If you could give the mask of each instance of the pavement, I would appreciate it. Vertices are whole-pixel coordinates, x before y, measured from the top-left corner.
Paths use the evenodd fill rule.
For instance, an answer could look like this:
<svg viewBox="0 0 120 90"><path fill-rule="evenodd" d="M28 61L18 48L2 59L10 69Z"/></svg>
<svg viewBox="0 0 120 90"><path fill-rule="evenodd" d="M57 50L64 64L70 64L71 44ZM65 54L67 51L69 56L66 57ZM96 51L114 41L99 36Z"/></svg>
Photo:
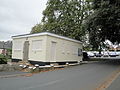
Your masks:
<svg viewBox="0 0 120 90"><path fill-rule="evenodd" d="M118 60L106 60L108 61L94 62L92 63L75 66L73 66L66 68L62 70L58 70L46 72L44 72L37 74L32 75L34 76L28 77L20 77L4 78L0 78L0 90L96 90L100 85L106 81L108 77L112 75L113 73L119 69L120 69L120 61ZM120 90L120 89L112 89L115 90Z"/></svg>

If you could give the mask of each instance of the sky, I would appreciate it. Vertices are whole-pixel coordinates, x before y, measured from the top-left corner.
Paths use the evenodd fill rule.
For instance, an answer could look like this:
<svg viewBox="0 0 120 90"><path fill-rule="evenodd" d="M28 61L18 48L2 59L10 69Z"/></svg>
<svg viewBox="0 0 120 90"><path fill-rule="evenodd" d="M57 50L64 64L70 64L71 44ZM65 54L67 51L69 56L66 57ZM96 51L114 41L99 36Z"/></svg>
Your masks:
<svg viewBox="0 0 120 90"><path fill-rule="evenodd" d="M37 24L40 23L41 20L43 16L42 13L44 9L45 11L47 0L0 0L0 41L3 40L11 40L11 36L25 34L30 33L32 27Z"/></svg>

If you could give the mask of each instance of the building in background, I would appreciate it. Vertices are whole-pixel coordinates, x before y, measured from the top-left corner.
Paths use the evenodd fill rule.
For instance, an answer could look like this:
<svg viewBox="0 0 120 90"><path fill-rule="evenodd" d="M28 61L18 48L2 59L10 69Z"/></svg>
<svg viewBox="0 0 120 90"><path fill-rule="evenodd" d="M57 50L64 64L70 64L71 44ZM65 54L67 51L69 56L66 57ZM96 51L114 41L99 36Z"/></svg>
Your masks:
<svg viewBox="0 0 120 90"><path fill-rule="evenodd" d="M3 41L0 41L0 54L7 55L9 53L10 53L8 49L12 49L12 41L5 41L7 42Z"/></svg>

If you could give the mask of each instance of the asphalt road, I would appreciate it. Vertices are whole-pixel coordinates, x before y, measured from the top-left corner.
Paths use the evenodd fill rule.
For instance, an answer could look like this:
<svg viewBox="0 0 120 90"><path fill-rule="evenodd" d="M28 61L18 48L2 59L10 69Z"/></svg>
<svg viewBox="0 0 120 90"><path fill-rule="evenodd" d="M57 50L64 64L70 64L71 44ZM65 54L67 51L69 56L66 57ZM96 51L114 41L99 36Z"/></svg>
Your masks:
<svg viewBox="0 0 120 90"><path fill-rule="evenodd" d="M120 90L120 74L111 84L107 89L108 90Z"/></svg>
<svg viewBox="0 0 120 90"><path fill-rule="evenodd" d="M0 72L0 77L5 76L13 75L24 74L28 74L26 72L14 71L10 71L6 72L8 71L2 71L4 72Z"/></svg>
<svg viewBox="0 0 120 90"><path fill-rule="evenodd" d="M113 61L107 61L97 62L86 64L81 65L77 66L73 66L68 68L66 68L62 70L51 71L47 72L43 72L39 74L34 75L30 77L18 77L4 78L0 78L0 90L94 90L110 76L113 72L119 69L120 62L119 62L115 60Z"/></svg>

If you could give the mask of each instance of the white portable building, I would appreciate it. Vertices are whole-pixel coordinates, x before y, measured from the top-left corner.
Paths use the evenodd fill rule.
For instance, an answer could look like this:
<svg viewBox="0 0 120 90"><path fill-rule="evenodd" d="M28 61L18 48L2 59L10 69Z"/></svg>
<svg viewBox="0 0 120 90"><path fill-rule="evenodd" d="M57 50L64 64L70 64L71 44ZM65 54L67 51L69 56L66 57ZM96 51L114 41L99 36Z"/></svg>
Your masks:
<svg viewBox="0 0 120 90"><path fill-rule="evenodd" d="M82 42L80 42L80 41L65 37L50 33L46 32L41 32L43 33L31 34L20 35L14 36L12 37L13 41L12 54L12 61L15 62L22 61L20 60L28 61L32 64L39 64L41 65L53 63L60 63L58 64L67 63L65 62L70 63L78 62L82 61Z"/></svg>

